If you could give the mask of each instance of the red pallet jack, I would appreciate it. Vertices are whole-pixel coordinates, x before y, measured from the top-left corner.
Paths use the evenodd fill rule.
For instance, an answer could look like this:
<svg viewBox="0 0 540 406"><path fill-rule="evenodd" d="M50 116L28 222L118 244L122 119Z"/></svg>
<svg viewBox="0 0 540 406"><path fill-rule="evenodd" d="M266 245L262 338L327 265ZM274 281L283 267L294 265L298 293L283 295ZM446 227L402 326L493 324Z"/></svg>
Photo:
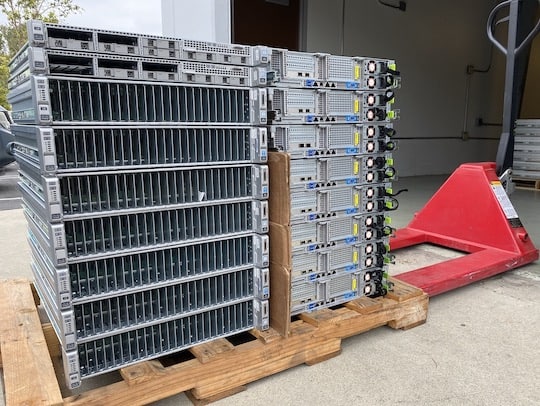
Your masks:
<svg viewBox="0 0 540 406"><path fill-rule="evenodd" d="M503 120L503 126L496 163L474 163L461 165L442 186L406 227L398 230L390 243L392 250L428 243L467 253L467 255L400 274L396 278L424 290L428 295L433 296L518 267L539 259L539 252L530 239L507 195L512 186L510 178L514 145L513 124L516 118L521 98L521 86L515 86L525 75L527 58L515 58L526 49L534 37L540 30L540 20L534 26L534 17L540 0L509 0L496 5L488 19L488 37L507 57ZM508 40L506 48L495 39L493 33L494 26L503 21L508 21ZM501 9L509 6L509 15L495 23L495 19Z"/></svg>

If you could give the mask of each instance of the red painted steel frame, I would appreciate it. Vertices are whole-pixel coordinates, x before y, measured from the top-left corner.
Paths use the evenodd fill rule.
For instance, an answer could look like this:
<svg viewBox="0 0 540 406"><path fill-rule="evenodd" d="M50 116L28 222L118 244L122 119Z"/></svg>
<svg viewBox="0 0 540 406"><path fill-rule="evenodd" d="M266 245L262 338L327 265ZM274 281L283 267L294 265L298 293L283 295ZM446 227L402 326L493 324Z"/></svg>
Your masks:
<svg viewBox="0 0 540 406"><path fill-rule="evenodd" d="M397 230L396 235L390 242L391 249L395 250L424 243L429 243L465 252L467 255L400 274L396 278L422 289L431 296L445 292L535 261L539 258L539 253L523 226L512 227L494 192L494 187L500 189L494 163L462 164L440 188L421 211L417 213L407 227Z"/></svg>

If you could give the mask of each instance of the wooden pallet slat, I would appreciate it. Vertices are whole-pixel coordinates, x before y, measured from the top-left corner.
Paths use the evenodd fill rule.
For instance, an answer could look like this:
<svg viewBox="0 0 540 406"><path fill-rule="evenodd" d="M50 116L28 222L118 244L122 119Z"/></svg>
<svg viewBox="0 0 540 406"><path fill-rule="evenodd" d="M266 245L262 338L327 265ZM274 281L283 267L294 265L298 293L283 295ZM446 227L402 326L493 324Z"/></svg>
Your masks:
<svg viewBox="0 0 540 406"><path fill-rule="evenodd" d="M29 282L25 280L10 280L0 282L0 346L2 355L4 387L7 405L62 405L63 401L43 331Z"/></svg>
<svg viewBox="0 0 540 406"><path fill-rule="evenodd" d="M519 189L532 190L540 190L540 181L539 179L527 178L512 178L512 180L517 188Z"/></svg>
<svg viewBox="0 0 540 406"><path fill-rule="evenodd" d="M239 340L223 338L188 349L191 359L171 363L170 359L166 362L159 359L141 362L121 369L120 373L122 380L61 399L58 378L48 377L49 383L56 392L50 404L79 405L142 405L184 392L194 404L202 405L245 390L246 384L301 364L313 365L339 355L343 339L386 324L394 328L408 328L425 322L427 316L428 296L419 290L397 281L392 296L373 299L361 298L332 309L325 309L296 317L290 324L290 334L283 336L273 328L263 332L254 330L249 333L251 338L238 344ZM47 358L52 371L51 356L58 370L60 353L58 343L50 324L40 325L29 284L25 282L19 292L24 298L22 307L36 316L30 327L36 331L28 337L39 337L40 346L33 350L27 342L23 347L24 359L32 357L38 350L38 364L32 363L18 371L36 386L34 375L41 373L43 358ZM18 356L7 347L1 347L4 360L4 375L12 368ZM23 404L11 394L6 406ZM16 326L12 322L11 327L26 334L30 326ZM8 336L2 325L0 332L2 345ZM0 284L0 292L12 287ZM6 388L6 392L15 390L12 385ZM8 308L4 313L14 313ZM6 306L5 299L0 305ZM57 370L59 377L63 373Z"/></svg>

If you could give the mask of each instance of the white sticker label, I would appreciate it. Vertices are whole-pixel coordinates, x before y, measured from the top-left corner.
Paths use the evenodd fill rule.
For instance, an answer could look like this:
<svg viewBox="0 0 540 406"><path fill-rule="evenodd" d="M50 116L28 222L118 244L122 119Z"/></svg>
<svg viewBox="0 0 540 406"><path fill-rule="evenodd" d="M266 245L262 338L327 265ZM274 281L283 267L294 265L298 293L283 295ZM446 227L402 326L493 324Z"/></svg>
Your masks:
<svg viewBox="0 0 540 406"><path fill-rule="evenodd" d="M504 188L500 182L492 182L491 185L493 191L507 219L514 219L519 217L510 200Z"/></svg>

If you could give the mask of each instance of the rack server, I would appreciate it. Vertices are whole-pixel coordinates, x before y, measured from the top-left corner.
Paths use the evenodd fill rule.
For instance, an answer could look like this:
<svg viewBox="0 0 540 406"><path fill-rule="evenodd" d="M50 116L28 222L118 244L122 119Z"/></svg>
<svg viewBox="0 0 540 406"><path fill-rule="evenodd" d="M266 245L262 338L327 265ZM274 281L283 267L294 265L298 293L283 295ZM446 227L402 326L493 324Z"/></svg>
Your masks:
<svg viewBox="0 0 540 406"><path fill-rule="evenodd" d="M292 266L291 279L293 283L306 282L312 281L324 277L330 277L335 274L341 272L354 272L360 269L372 271L375 268L383 268L385 263L385 255L387 252L387 247L383 244L376 244L368 242L361 244L349 244L334 248L312 252L296 252L292 259Z"/></svg>
<svg viewBox="0 0 540 406"><path fill-rule="evenodd" d="M80 385L83 379L137 362L188 348L196 344L255 328L266 329L269 325L269 210L268 136L266 127L266 85L269 57L268 48L230 45L62 26L35 21L28 22L28 43L10 63L9 100L13 107L15 143L12 150L17 159L36 289L62 346L66 382L71 389Z"/></svg>
<svg viewBox="0 0 540 406"><path fill-rule="evenodd" d="M388 127L371 125L364 126L360 124L354 125L334 125L321 124L312 126L273 125L271 129L271 136L277 149L287 151L293 158L320 156L364 155L395 150L395 142L386 139L386 134L392 130Z"/></svg>
<svg viewBox="0 0 540 406"><path fill-rule="evenodd" d="M287 124L322 123L338 123L383 122L389 119L395 119L398 112L390 108L391 102L394 98L393 92L376 92L365 94L359 91L319 89L268 88L268 103L272 121Z"/></svg>
<svg viewBox="0 0 540 406"><path fill-rule="evenodd" d="M391 257L388 251L388 240L393 231L387 213L397 207L397 202L392 193L391 183L396 177L392 153L398 144L391 138L395 135L392 122L399 117L399 111L394 109L395 91L400 85L400 78L394 60L365 57L351 57L272 49L267 104L268 132L273 150L288 154L286 169L278 174L288 186L287 208L280 204L280 214L270 212L270 220L277 227L285 227L287 233L275 233L273 238L287 239L291 254L286 263L278 264L290 270L290 315L332 306L363 296L373 297L383 295L389 288L386 277L387 264ZM283 262L283 255L274 257Z"/></svg>
<svg viewBox="0 0 540 406"><path fill-rule="evenodd" d="M333 274L331 277L321 277L309 281L291 282L291 314L297 314L338 305L346 302L358 297L367 296L373 297L383 294L380 287L383 276L383 271L379 270L361 271L357 269L353 272L341 272Z"/></svg>
<svg viewBox="0 0 540 406"><path fill-rule="evenodd" d="M540 120L524 119L516 120L515 131L514 162L513 172L514 176L526 179L538 179L540 176Z"/></svg>
<svg viewBox="0 0 540 406"><path fill-rule="evenodd" d="M400 78L394 62L377 58L340 56L322 53L311 53L291 51L284 49L273 48L271 52L271 65L273 84L279 86L297 88L312 88L358 90L371 90L380 87L398 87L400 83Z"/></svg>
<svg viewBox="0 0 540 406"><path fill-rule="evenodd" d="M41 127L13 124L11 130L19 140L12 150L21 161L33 166L40 174L53 176L79 172L94 172L135 168L152 168L156 166L171 168L187 166L204 166L210 162L228 164L233 163L244 164L248 163L261 164L267 162L267 132L266 128L248 127L218 127L214 128L202 127L139 127L79 126L75 128L70 126Z"/></svg>
<svg viewBox="0 0 540 406"><path fill-rule="evenodd" d="M147 57L187 61L193 60L208 63L219 63L243 66L256 66L269 64L270 58L270 49L263 46L256 47L234 44L214 43L210 42L157 36L69 26L45 23L37 20L27 22L28 36L28 45L42 48L85 52L97 52L107 54L149 56ZM25 59L26 45L14 58L11 65L16 65Z"/></svg>
<svg viewBox="0 0 540 406"><path fill-rule="evenodd" d="M59 76L31 76L28 80L10 91L10 100L13 110L13 119L18 124L46 126L64 124L73 124L87 125L91 122L113 125L121 123L134 124L141 122L158 124L211 125L258 125L267 123L266 104L266 94L264 89L244 87L221 87L202 85L187 85L180 83L150 83L142 81L111 81Z"/></svg>
<svg viewBox="0 0 540 406"><path fill-rule="evenodd" d="M226 86L265 86L267 77L266 69L262 67L253 67L217 64L189 61L178 61L163 59L124 56L93 53L84 53L60 50L47 50L42 48L28 47L24 53L26 57L21 64L11 66L12 72L8 85L10 89L28 80L29 75L36 74L78 76L113 79L153 80L163 82L205 83Z"/></svg>

